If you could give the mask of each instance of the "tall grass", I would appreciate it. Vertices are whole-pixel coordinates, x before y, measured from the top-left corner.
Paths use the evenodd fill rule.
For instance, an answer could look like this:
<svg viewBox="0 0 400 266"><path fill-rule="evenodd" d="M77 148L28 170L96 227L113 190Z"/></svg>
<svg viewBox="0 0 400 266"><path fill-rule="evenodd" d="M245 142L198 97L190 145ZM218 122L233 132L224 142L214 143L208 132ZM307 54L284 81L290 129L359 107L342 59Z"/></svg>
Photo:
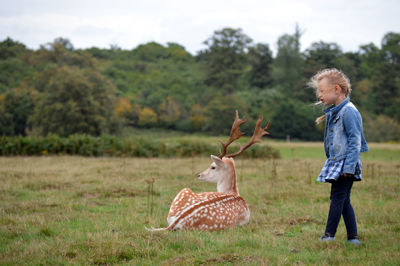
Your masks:
<svg viewBox="0 0 400 266"><path fill-rule="evenodd" d="M242 227L218 232L184 231L150 233L143 229L145 225L159 227L167 225L166 219L171 201L182 188L188 187L197 192L216 190L216 185L197 181L196 174L208 167L211 162L209 158L200 157L180 158L146 158L55 156L33 157L0 157L0 263L5 265L112 264L157 265L161 264L194 265L234 264L265 265L317 264L400 265L400 205L400 162L378 157L364 161L364 181L355 183L352 192L352 201L357 217L361 247L346 246L346 232L341 221L335 242L329 244L318 242L324 230L329 206L330 185L316 183L315 179L323 163L324 158L297 158L295 149L295 158L281 159L236 159L240 193L247 201L251 211L250 223Z"/></svg>

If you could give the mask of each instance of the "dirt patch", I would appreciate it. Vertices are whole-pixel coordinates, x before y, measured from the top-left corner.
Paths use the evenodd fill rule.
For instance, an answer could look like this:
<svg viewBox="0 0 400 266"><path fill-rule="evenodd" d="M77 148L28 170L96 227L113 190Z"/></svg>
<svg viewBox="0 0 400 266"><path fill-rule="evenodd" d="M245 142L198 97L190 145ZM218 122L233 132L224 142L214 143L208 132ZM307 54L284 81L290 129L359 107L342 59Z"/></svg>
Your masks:
<svg viewBox="0 0 400 266"><path fill-rule="evenodd" d="M84 198L98 198L99 196L99 194L97 193L93 193L83 192L79 194L81 195L80 196Z"/></svg>
<svg viewBox="0 0 400 266"><path fill-rule="evenodd" d="M106 191L105 194L106 197L131 197L142 196L146 196L148 192L136 189L121 188L110 191Z"/></svg>
<svg viewBox="0 0 400 266"><path fill-rule="evenodd" d="M37 182L33 183L28 183L24 185L24 188L34 191L47 190L62 190L73 187L72 186L72 184L67 182L61 183L43 182Z"/></svg>
<svg viewBox="0 0 400 266"><path fill-rule="evenodd" d="M80 197L87 198L97 198L101 197L110 198L133 197L140 196L145 196L147 195L147 191L137 190L139 189L118 188L119 189L107 190L97 189L93 191L88 192L86 191L78 193L79 198Z"/></svg>
<svg viewBox="0 0 400 266"><path fill-rule="evenodd" d="M199 265L206 265L224 263L236 263L240 262L244 264L249 263L255 262L255 260L253 257L249 256L244 256L244 257L237 255L234 254L230 255L224 255L220 257L214 258L210 258L200 262Z"/></svg>

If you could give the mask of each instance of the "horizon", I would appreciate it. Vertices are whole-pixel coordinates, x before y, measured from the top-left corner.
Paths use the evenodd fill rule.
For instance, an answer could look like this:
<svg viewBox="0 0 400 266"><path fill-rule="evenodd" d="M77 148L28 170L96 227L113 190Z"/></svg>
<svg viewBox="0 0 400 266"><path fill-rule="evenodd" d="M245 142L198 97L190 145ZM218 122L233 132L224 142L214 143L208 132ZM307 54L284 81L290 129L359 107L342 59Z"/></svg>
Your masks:
<svg viewBox="0 0 400 266"><path fill-rule="evenodd" d="M94 48L101 49L110 50L114 48L114 47L121 50L130 51L137 49L139 46L146 45L152 43L156 43L164 47L168 47L168 44L176 44L182 46L185 50L187 52L193 56L197 56L200 52L206 50L207 46L203 47L205 48L194 53L193 53L187 49L184 45L175 41L169 41L165 43L161 43L153 40L143 43L138 43L135 47L129 48L125 48L116 43L115 44L111 44L107 47L101 47L96 45L84 47L77 47L74 45L74 41L68 38L61 36L56 37L49 41L39 44L39 46L35 48L31 47L22 41L13 38L8 36L0 40L2 42L8 39L8 38L12 40L20 43L24 45L27 49L35 51L41 49L41 47L51 43L60 38L67 40L72 44L74 50L86 50ZM301 41L300 40L301 47L300 51L304 52L311 47L312 44L320 42L337 44L343 53L354 53L359 51L361 46L370 44L372 43L381 50L382 43L376 44L372 42L360 43L356 50L347 51L349 50L343 50L343 46L339 43L333 42L329 42L322 40L318 40L320 41L315 41L310 43L310 45L306 47L302 47ZM274 57L276 56L276 51L273 50L270 43L262 43L269 45ZM382 35L381 41L386 34L394 31L388 31ZM254 45L259 43L253 41L250 46ZM281 36L285 34L290 34L288 33L283 33ZM248 36L244 31L243 33ZM230 26L225 28L231 28ZM400 33L400 32L394 32L395 33ZM278 41L277 39L275 43Z"/></svg>
<svg viewBox="0 0 400 266"><path fill-rule="evenodd" d="M0 36L7 36L24 44L30 49L35 49L59 37L69 39L75 49L86 49L92 47L107 49L113 44L125 50L131 50L139 45L154 41L165 46L169 42L178 43L194 56L207 47L202 43L213 35L214 31L228 27L240 29L256 43L268 44L274 55L277 51L276 42L281 35L294 33L296 22L304 33L301 39L301 50L303 51L313 43L321 41L338 44L344 52L355 52L362 44L374 43L378 48L385 33L392 32L400 32L400 19L397 14L400 9L400 1L356 0L351 1L341 0L325 3L314 0L269 2L254 0L250 0L245 4L238 0L226 1L217 1L205 0L201 4L180 0L160 1L156 0L140 1L115 0L112 4L105 0L94 1L88 0L53 1L47 0L40 0L33 2L28 0L0 1L3 7L0 11Z"/></svg>

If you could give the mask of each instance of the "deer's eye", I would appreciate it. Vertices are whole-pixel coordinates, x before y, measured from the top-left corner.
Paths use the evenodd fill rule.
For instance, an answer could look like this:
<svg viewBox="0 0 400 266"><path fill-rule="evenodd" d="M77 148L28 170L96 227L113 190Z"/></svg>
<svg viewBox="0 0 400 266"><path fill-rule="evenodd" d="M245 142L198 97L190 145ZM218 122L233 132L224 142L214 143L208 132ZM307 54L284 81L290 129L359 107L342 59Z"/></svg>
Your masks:
<svg viewBox="0 0 400 266"><path fill-rule="evenodd" d="M212 166L211 169L214 170L217 168L214 166Z"/></svg>

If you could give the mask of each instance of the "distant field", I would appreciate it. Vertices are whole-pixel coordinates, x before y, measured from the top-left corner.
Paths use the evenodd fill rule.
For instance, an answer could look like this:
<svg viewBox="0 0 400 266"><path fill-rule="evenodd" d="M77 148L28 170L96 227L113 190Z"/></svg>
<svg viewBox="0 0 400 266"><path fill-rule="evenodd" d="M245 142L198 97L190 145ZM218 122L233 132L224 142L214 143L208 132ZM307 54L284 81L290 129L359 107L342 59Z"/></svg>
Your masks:
<svg viewBox="0 0 400 266"><path fill-rule="evenodd" d="M294 141L290 142L273 140L267 137L264 137L263 142L256 145L269 145L278 150L279 150L282 159L293 159L298 158L317 159L325 157L323 146L323 142L300 142ZM153 139L160 139L166 142L174 142L179 139L196 140L206 141L210 143L219 143L219 141L226 141L230 138L227 136L210 136L194 134L185 134L180 132L170 131L136 130L130 130L129 135L141 136ZM393 144L385 143L368 143L370 151L362 154L362 160L368 160L400 161L400 143ZM249 134L247 134L237 141L243 144L248 142L250 138Z"/></svg>
<svg viewBox="0 0 400 266"><path fill-rule="evenodd" d="M109 264L165 265L204 264L244 265L275 264L317 264L400 265L400 144L370 144L371 151L363 156L364 181L355 183L352 193L352 202L357 215L361 246L356 247L345 245L346 232L342 221L335 242L330 244L320 243L319 238L323 232L329 206L330 185L316 183L315 179L324 161L322 143L274 142L267 138L264 143L279 149L282 158L278 160L257 159L247 160L238 158L236 162L240 194L247 200L252 213L250 223L240 228L216 232L187 231L150 233L145 230L144 226L164 227L171 201L182 188L188 187L197 192L216 190L216 185L197 181L196 174L209 166L210 158L157 158L153 159L62 156L24 157L0 157L0 265ZM149 206L147 181L154 178L153 206ZM209 137L209 141L218 141L217 137ZM186 136L171 136L169 142L175 137ZM159 137L167 139L168 135Z"/></svg>
<svg viewBox="0 0 400 266"><path fill-rule="evenodd" d="M304 158L312 158L316 159L325 157L323 142L294 142L290 143L271 141L267 141L266 143L271 146L279 150L281 155L281 158L285 159ZM361 154L362 160L371 161L369 160L392 161L400 161L400 144L391 144L369 143L369 151Z"/></svg>

